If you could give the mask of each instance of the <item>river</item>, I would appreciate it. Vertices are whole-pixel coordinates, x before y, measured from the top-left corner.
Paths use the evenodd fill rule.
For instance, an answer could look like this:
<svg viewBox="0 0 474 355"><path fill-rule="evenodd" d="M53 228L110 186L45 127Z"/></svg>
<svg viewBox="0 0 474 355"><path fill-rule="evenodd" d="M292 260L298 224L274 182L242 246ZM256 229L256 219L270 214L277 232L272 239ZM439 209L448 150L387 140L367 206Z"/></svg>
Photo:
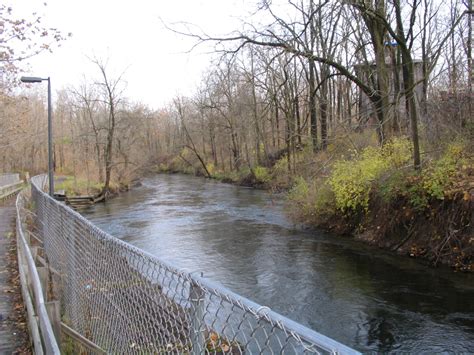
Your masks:
<svg viewBox="0 0 474 355"><path fill-rule="evenodd" d="M316 230L309 231L294 225L285 217L282 198L259 190L235 186L184 175L159 175L143 179L143 185L102 204L97 204L82 213L105 231L156 256L180 269L202 272L207 277L250 299L362 352L414 352L418 353L463 352L474 353L474 275L460 274L447 270L429 268L412 259L391 255L386 252Z"/></svg>

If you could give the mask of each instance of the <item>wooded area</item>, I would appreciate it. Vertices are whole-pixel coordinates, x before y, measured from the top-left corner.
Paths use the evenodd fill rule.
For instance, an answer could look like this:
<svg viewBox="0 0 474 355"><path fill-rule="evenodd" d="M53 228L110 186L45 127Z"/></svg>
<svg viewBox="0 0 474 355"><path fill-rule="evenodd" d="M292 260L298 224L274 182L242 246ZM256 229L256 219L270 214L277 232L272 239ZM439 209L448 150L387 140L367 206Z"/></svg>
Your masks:
<svg viewBox="0 0 474 355"><path fill-rule="evenodd" d="M212 61L193 95L175 97L167 106L157 110L127 99L125 73L114 73L108 63L114 59L89 58L97 73L72 86L56 91L53 117L55 174L68 176L61 184L68 194L97 194L103 199L149 172L185 172L237 183L287 191L289 212L296 221L346 234L397 252L426 258L435 264L442 262L461 270L474 270L472 207L474 202L473 123L472 0L341 0L261 0L249 18L242 19L241 29L225 36L209 35L185 24L174 24L168 29L194 40L196 46L214 47ZM22 62L30 56L55 47L67 38L59 30L42 27L40 18L34 15L28 20L16 18L12 9L0 5L1 29L0 172L45 173L47 164L47 108L44 90L32 86L19 90L18 78Z"/></svg>
<svg viewBox="0 0 474 355"><path fill-rule="evenodd" d="M469 139L472 133L472 0L453 0L446 2L430 0L326 1L303 0L299 1L260 2L253 17L243 20L242 30L223 37L181 31L178 24L173 30L195 38L197 43L213 43L216 53L195 94L189 97L178 97L162 110L152 110L144 105L127 100L124 74L109 73L106 59L91 58L98 75L57 93L54 110L54 152L56 172L84 177L102 184L106 193L111 182L127 184L146 169L158 163L211 176L251 175L254 179L277 164L279 178L289 187L297 175L313 176L333 160L353 149L359 152L368 145L383 145L393 137L408 136L411 142L412 166L419 170L444 144L463 136ZM46 165L46 99L31 88L18 95L13 80L5 80L18 72L12 48L4 33L2 37L2 66L3 86L1 104L1 167L3 171L44 172ZM10 9L2 8L3 26L16 30ZM40 50L49 46L38 42L36 30L28 41ZM43 31L45 37L58 41L64 39L60 33ZM33 27L19 29L23 34Z"/></svg>

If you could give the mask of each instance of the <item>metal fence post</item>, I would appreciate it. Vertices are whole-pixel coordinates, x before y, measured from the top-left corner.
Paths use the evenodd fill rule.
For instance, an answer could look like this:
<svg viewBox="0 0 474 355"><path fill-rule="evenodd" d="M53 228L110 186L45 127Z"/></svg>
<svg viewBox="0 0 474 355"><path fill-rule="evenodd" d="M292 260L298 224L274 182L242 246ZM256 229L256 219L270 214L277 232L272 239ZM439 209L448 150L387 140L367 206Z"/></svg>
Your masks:
<svg viewBox="0 0 474 355"><path fill-rule="evenodd" d="M201 287L195 282L191 282L190 289L191 313L191 322L190 326L191 340L192 346L191 353L196 355L204 353L205 347L205 331L206 329L204 321L204 293Z"/></svg>

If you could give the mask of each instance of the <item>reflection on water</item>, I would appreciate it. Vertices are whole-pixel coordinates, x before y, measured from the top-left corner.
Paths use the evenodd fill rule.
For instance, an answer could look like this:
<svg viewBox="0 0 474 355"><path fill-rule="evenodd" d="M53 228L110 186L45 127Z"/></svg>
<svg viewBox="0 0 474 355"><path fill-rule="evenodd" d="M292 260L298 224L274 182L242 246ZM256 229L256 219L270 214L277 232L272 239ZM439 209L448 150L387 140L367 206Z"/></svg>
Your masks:
<svg viewBox="0 0 474 355"><path fill-rule="evenodd" d="M162 175L145 179L142 186L109 201L92 207L83 214L109 233L151 253L181 269L203 272L205 276L224 285L228 288L360 351L395 352L474 352L474 281L472 275L456 274L446 270L435 270L424 267L409 259L396 257L347 240L317 231L304 231L291 224L283 215L281 198L262 191L228 185L183 175Z"/></svg>

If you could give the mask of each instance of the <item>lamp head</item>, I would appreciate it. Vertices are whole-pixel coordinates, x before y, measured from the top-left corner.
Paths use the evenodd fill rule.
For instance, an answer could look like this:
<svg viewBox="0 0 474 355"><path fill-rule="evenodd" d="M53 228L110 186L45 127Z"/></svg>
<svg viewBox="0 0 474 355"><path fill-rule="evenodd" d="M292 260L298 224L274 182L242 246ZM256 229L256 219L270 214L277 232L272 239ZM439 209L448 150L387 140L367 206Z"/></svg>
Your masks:
<svg viewBox="0 0 474 355"><path fill-rule="evenodd" d="M38 77L30 77L23 76L20 80L25 83L35 83L42 82L43 80L42 78Z"/></svg>

